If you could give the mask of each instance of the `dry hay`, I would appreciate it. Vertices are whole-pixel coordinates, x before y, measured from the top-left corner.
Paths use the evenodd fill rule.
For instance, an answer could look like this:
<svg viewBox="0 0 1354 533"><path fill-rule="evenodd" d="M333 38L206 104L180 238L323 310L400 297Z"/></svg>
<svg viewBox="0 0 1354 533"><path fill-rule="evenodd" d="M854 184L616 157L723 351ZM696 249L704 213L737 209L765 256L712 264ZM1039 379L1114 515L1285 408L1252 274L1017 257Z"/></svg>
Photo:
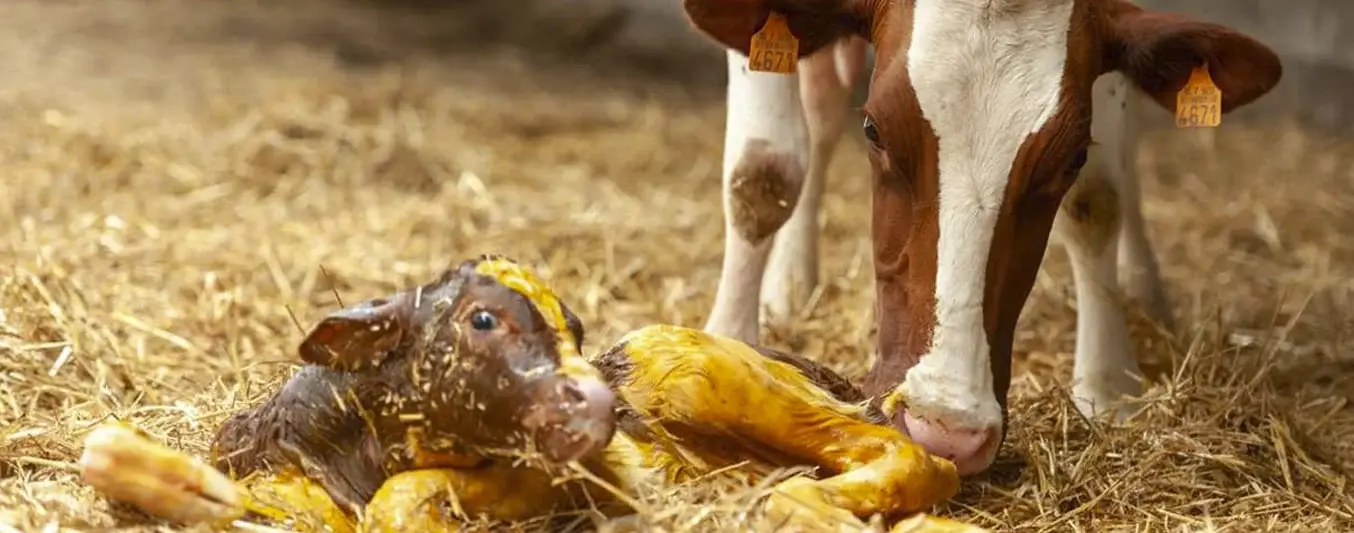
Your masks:
<svg viewBox="0 0 1354 533"><path fill-rule="evenodd" d="M439 58L414 53L404 62L347 69L324 43L254 45L210 36L217 3L164 24L173 2L150 3L156 17L109 0L104 8L19 4L0 7L7 26L0 59L15 77L0 96L1 239L0 334L0 527L10 530L170 529L108 506L72 473L83 432L109 416L131 419L174 446L199 454L224 414L259 400L292 370L299 328L344 301L373 297L425 279L444 265L481 252L502 252L540 265L588 324L588 350L651 321L699 326L715 287L720 251L719 177L721 102L656 89L658 82L539 73L509 54ZM1181 322L1179 336L1166 335L1139 319L1140 350L1165 377L1150 390L1145 414L1122 429L1080 419L1065 396L1075 321L1066 263L1055 247L1024 314L1008 442L993 472L938 511L1006 531L1337 530L1354 524L1354 508L1342 472L1353 464L1347 331L1354 251L1351 147L1285 131L1227 129L1212 156L1175 134L1156 137L1142 158L1149 219ZM772 332L772 343L821 359L856 377L867 367L872 338L866 171L858 143L844 143L824 205L825 290L801 320ZM645 496L650 528L660 531L735 524L755 490L705 485ZM269 25L346 20L341 9L313 7L290 18L269 15Z"/></svg>

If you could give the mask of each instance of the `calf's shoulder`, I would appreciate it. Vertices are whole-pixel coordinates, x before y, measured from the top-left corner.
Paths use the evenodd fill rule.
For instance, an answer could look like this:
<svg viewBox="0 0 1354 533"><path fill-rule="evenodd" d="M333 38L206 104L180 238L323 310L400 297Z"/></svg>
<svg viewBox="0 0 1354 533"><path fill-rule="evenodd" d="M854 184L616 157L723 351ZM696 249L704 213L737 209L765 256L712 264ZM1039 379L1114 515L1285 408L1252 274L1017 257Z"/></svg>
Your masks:
<svg viewBox="0 0 1354 533"><path fill-rule="evenodd" d="M314 365L305 365L263 403L233 415L220 426L212 447L212 462L216 468L237 478L294 468L321 485L339 505L354 510L368 501L388 475L382 463L384 454L376 437L362 415L364 408L355 391L357 379L350 374Z"/></svg>

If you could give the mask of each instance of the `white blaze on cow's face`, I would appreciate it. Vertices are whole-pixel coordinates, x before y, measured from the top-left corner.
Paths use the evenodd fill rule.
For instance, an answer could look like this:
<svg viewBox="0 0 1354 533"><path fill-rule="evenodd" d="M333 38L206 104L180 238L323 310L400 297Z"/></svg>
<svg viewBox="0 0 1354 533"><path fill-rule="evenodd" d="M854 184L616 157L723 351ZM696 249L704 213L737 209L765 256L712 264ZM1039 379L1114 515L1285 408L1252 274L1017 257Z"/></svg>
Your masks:
<svg viewBox="0 0 1354 533"><path fill-rule="evenodd" d="M922 117L935 134L938 193L938 236L936 240L934 327L929 348L898 389L908 409L907 426L944 423L979 432L978 439L1002 429L1002 410L994 391L990 348L984 324L984 301L988 261L998 218L1007 192L1017 153L1028 137L1040 131L1059 108L1073 2L1068 0L915 0L911 40L906 51L907 70Z"/></svg>

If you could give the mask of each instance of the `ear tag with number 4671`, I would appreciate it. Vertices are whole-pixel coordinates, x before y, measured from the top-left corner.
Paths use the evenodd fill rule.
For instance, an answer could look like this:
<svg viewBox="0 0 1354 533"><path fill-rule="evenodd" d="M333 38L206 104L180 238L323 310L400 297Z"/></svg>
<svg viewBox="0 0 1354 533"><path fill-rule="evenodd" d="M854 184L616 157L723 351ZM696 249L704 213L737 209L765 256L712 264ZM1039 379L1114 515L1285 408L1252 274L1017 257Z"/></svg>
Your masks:
<svg viewBox="0 0 1354 533"><path fill-rule="evenodd" d="M769 16L764 26L751 38L748 67L751 71L791 74L796 72L799 48L798 39L792 34L783 15L773 11Z"/></svg>
<svg viewBox="0 0 1354 533"><path fill-rule="evenodd" d="M1176 114L1176 124L1178 128L1215 128L1221 123L1221 107L1222 93L1211 78L1207 64L1194 68L1187 83L1177 95Z"/></svg>

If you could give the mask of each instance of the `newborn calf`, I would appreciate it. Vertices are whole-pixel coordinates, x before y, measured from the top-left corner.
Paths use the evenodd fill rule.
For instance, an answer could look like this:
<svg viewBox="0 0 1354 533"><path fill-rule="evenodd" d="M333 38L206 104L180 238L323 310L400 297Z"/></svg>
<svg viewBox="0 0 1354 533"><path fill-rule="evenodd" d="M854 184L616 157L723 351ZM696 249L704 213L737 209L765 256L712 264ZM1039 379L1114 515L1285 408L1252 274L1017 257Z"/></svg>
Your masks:
<svg viewBox="0 0 1354 533"><path fill-rule="evenodd" d="M292 521L302 530L361 531L455 531L466 519L521 520L588 506L625 510L625 497L603 489L599 481L628 494L658 484L683 482L721 470L753 481L780 467L817 466L826 478L795 477L777 484L766 504L766 518L819 531L858 531L865 516L915 513L955 494L959 480L950 461L932 456L890 426L853 385L831 371L808 360L679 326L652 326L630 333L592 362L581 357L582 324L531 271L501 257L486 256L450 270L433 283L383 299L362 303L327 316L307 336L298 350L307 365L266 402L232 417L221 426L211 451L214 470L159 445L126 424L102 426L88 438L82 463L86 481L111 498L129 502L155 515L182 522L224 525L247 514ZM971 526L922 515L896 525L894 531L978 531ZM585 479L556 484L552 471L567 463L589 472Z"/></svg>

